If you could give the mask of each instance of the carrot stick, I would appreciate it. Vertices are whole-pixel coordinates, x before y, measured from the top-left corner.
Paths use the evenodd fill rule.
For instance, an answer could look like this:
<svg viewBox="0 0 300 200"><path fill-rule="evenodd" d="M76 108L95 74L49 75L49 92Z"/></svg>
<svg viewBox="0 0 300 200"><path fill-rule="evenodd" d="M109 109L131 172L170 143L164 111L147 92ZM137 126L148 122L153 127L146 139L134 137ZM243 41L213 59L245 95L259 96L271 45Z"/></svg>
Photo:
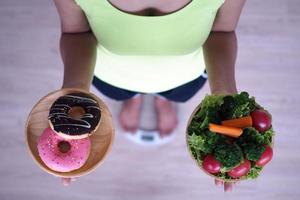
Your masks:
<svg viewBox="0 0 300 200"><path fill-rule="evenodd" d="M251 116L245 116L247 117L237 118L238 119L225 120L221 122L222 125L231 127L240 128L251 127L252 125L252 120Z"/></svg>
<svg viewBox="0 0 300 200"><path fill-rule="evenodd" d="M225 135L236 138L240 136L243 132L244 131L240 128L237 128L225 126L215 124L211 123L209 123L209 130L212 132L214 132Z"/></svg>

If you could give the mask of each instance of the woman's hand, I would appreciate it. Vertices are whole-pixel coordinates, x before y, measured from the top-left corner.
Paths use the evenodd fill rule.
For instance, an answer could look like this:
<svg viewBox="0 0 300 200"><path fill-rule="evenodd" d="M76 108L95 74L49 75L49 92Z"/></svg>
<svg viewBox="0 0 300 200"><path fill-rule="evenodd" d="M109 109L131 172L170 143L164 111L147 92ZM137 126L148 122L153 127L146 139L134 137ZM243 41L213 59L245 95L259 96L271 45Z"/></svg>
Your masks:
<svg viewBox="0 0 300 200"><path fill-rule="evenodd" d="M211 94L222 95L226 95L235 94L237 93L237 89L234 87L226 87L226 84L224 87L216 88L217 89L210 91L213 93ZM215 179L215 185L219 186L220 185L224 187L224 192L228 192L232 191L234 184L238 182L226 182Z"/></svg>
<svg viewBox="0 0 300 200"><path fill-rule="evenodd" d="M238 183L236 182L225 182L215 179L215 185L219 186L219 185L224 187L224 192L228 192L232 191L234 184Z"/></svg>
<svg viewBox="0 0 300 200"><path fill-rule="evenodd" d="M218 95L229 95L236 94L238 93L237 89L235 85L233 86L228 87L228 85L224 84L224 85L211 89L211 94Z"/></svg>
<svg viewBox="0 0 300 200"><path fill-rule="evenodd" d="M236 94L238 93L236 88L229 89L223 88L219 88L221 89L212 90L211 93L215 95L227 95Z"/></svg>
<svg viewBox="0 0 300 200"><path fill-rule="evenodd" d="M76 82L72 82L68 83L69 82L64 82L63 87L62 85L62 89L67 88L75 88L84 90L89 91L89 84L77 84ZM64 186L69 186L71 183L72 182L77 180L78 179L77 177L73 177L69 178L61 177L61 181Z"/></svg>
<svg viewBox="0 0 300 200"><path fill-rule="evenodd" d="M80 89L85 91L89 91L90 85L88 84L78 84L75 82L71 83L73 82L69 83L65 83L63 84L61 89L72 88Z"/></svg>
<svg viewBox="0 0 300 200"><path fill-rule="evenodd" d="M87 91L89 91L90 86L87 82L87 84L82 84L75 82L77 81L71 82L67 82L65 80L62 86L62 89L67 88L74 88L81 89ZM77 177L73 177L69 178L62 177L61 180L63 185L65 186L69 186L71 183L72 182L77 180L78 179Z"/></svg>
<svg viewBox="0 0 300 200"><path fill-rule="evenodd" d="M63 178L65 177L61 178L62 183L64 186L68 186L72 183L71 182L76 180L79 179L74 177L70 178Z"/></svg>
<svg viewBox="0 0 300 200"><path fill-rule="evenodd" d="M235 87L231 88L226 88L226 86L222 88L218 88L215 90L211 90L212 94L219 95L226 95L235 94L237 93L237 89ZM232 182L225 182L215 179L215 185L219 186L220 185L224 187L224 192L228 192L232 191L233 187L233 185L237 182L230 183Z"/></svg>

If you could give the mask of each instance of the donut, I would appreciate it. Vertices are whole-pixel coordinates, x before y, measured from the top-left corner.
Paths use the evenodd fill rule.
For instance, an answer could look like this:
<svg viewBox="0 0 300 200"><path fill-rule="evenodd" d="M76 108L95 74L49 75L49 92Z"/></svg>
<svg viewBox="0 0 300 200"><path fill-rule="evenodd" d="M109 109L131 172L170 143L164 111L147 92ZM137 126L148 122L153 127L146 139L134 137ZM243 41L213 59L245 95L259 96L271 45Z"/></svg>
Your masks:
<svg viewBox="0 0 300 200"><path fill-rule="evenodd" d="M50 126L54 131L62 137L64 137L67 139L81 139L89 136L97 127L99 123L101 116L101 111L98 102L90 95L80 92L72 93L59 97L52 105L50 109L48 118ZM77 116L71 116L74 112ZM78 114L80 117L78 118Z"/></svg>
<svg viewBox="0 0 300 200"><path fill-rule="evenodd" d="M55 171L60 172L67 172L72 171L78 169L83 166L88 158L90 151L91 147L91 143L89 138L80 139L72 140L67 140L63 138L58 135L50 128L46 128L43 133L38 140L38 144L37 146L39 155L42 160L46 166Z"/></svg>

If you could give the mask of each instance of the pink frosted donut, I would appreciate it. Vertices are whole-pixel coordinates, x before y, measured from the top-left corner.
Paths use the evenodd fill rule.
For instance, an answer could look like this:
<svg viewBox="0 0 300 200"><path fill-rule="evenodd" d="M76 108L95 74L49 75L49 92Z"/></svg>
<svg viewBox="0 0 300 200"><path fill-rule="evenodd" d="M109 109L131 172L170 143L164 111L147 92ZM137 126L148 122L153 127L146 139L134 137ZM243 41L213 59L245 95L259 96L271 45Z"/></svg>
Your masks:
<svg viewBox="0 0 300 200"><path fill-rule="evenodd" d="M50 128L46 128L40 138L39 138L37 147L38 149L39 155L44 163L51 169L55 171L62 172L67 172L75 170L83 166L89 156L91 143L89 138L67 140L63 138L58 135Z"/></svg>

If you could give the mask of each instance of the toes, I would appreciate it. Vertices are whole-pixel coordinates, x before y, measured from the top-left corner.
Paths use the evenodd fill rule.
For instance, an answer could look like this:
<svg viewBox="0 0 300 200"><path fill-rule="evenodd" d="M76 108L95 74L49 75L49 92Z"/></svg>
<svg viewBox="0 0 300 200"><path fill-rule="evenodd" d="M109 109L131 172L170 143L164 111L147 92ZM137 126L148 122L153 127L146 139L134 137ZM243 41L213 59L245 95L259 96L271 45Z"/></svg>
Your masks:
<svg viewBox="0 0 300 200"><path fill-rule="evenodd" d="M137 127L135 126L131 127L127 127L127 131L133 134L137 131Z"/></svg>
<svg viewBox="0 0 300 200"><path fill-rule="evenodd" d="M175 118L170 120L172 121L165 120L162 118L158 118L158 128L159 132L162 137L170 135L177 127L178 123L178 119L176 115L175 117L173 116L169 116L172 118L174 117Z"/></svg>
<svg viewBox="0 0 300 200"><path fill-rule="evenodd" d="M128 101L123 103L123 106L119 114L119 120L121 127L125 132L129 132L133 134L137 131L139 124L139 114L140 110L139 108L141 103L140 100L142 99L138 98L136 99L128 100Z"/></svg>
<svg viewBox="0 0 300 200"><path fill-rule="evenodd" d="M123 126L124 126L124 130L132 133L135 133L138 127L136 123L124 123Z"/></svg>
<svg viewBox="0 0 300 200"><path fill-rule="evenodd" d="M162 128L164 129L159 129L160 136L163 137L167 136L171 134L173 129L166 129Z"/></svg>
<svg viewBox="0 0 300 200"><path fill-rule="evenodd" d="M126 132L135 133L137 130L137 126L131 125L123 124L123 128Z"/></svg>
<svg viewBox="0 0 300 200"><path fill-rule="evenodd" d="M172 125L167 127L163 126L165 125L160 125L158 128L159 132L161 137L164 137L169 135L173 133L172 132L176 129L177 125L177 122Z"/></svg>
<svg viewBox="0 0 300 200"><path fill-rule="evenodd" d="M136 132L136 131L138 127L136 123L132 121L128 120L128 118L122 116L125 116L121 114L119 116L119 121L122 128L124 130L127 132Z"/></svg>
<svg viewBox="0 0 300 200"><path fill-rule="evenodd" d="M137 130L138 126L135 124L128 123L124 121L121 119L120 118L120 123L124 131L125 130L126 132L135 133Z"/></svg>
<svg viewBox="0 0 300 200"><path fill-rule="evenodd" d="M176 111L170 101L158 98L157 97L155 103L155 107L157 114L157 128L161 137L164 137L170 135L176 128L178 124L178 119Z"/></svg>

